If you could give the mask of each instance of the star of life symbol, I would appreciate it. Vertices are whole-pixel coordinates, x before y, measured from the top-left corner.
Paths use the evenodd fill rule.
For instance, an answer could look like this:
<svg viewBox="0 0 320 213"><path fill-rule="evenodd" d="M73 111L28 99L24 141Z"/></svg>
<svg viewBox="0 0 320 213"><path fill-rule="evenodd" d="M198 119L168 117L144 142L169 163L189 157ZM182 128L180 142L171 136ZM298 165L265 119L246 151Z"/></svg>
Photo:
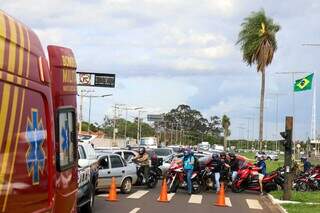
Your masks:
<svg viewBox="0 0 320 213"><path fill-rule="evenodd" d="M32 182L34 186L40 183L40 171L42 174L45 164L45 153L42 146L44 141L46 138L46 132L43 128L43 126L42 119L38 119L38 110L36 109L31 109L31 121L29 117L27 121L27 126L25 135L26 139L29 144L29 147L26 154L26 159L28 175L33 177L32 178Z"/></svg>
<svg viewBox="0 0 320 213"><path fill-rule="evenodd" d="M63 127L61 132L63 140L62 145L62 150L65 152L67 152L69 147L69 131L67 119L64 123L64 127Z"/></svg>

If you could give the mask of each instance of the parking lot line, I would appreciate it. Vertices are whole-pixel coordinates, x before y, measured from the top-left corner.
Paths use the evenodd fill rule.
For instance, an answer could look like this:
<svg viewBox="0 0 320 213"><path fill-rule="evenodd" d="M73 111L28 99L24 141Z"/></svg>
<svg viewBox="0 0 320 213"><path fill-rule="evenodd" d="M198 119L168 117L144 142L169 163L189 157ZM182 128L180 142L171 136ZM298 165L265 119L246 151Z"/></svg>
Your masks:
<svg viewBox="0 0 320 213"><path fill-rule="evenodd" d="M188 203L201 204L202 200L202 195L191 195L190 199L189 199Z"/></svg>
<svg viewBox="0 0 320 213"><path fill-rule="evenodd" d="M139 199L140 198L149 192L150 191L144 190L138 190L138 191L134 193L127 197L127 198L134 199Z"/></svg>
<svg viewBox="0 0 320 213"><path fill-rule="evenodd" d="M225 204L230 207L232 207L231 201L229 197L225 197Z"/></svg>
<svg viewBox="0 0 320 213"><path fill-rule="evenodd" d="M136 213L141 209L139 208L135 208L128 213Z"/></svg>
<svg viewBox="0 0 320 213"><path fill-rule="evenodd" d="M259 201L255 199L246 199L246 201L250 209L257 209L261 210L263 209L262 206L261 206Z"/></svg>

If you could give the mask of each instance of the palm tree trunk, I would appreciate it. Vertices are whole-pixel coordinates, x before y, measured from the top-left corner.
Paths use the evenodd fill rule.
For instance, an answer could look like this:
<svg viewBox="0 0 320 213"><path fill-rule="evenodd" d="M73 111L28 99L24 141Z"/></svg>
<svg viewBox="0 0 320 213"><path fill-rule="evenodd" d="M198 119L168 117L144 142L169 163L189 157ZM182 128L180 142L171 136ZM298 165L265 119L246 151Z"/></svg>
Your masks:
<svg viewBox="0 0 320 213"><path fill-rule="evenodd" d="M228 150L227 149L227 131L225 128L224 133L224 151Z"/></svg>
<svg viewBox="0 0 320 213"><path fill-rule="evenodd" d="M260 103L260 107L259 124L259 149L262 150L263 136L263 127L264 121L263 123L264 117L264 105L265 87L265 70L263 67L263 70L261 72L262 76L261 77L261 86Z"/></svg>

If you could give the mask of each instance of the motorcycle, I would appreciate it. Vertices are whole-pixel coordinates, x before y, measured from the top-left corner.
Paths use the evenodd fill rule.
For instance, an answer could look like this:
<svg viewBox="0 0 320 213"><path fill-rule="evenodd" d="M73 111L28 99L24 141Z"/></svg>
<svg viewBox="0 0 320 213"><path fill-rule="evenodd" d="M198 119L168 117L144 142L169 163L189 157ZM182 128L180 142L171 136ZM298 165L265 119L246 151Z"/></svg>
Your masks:
<svg viewBox="0 0 320 213"><path fill-rule="evenodd" d="M155 188L158 182L158 175L156 169L155 171L155 167L151 166L149 170L149 177L145 178L144 176L144 172L141 166L137 160L132 160L132 162L136 163L137 171L137 180L135 185L139 186L144 185L146 185L149 188ZM142 180L146 180L145 183L146 184L142 183L145 182Z"/></svg>
<svg viewBox="0 0 320 213"><path fill-rule="evenodd" d="M231 187L232 191L238 193L245 190L258 191L260 191L260 187L258 178L258 174L259 168L257 167L248 167L238 171L238 174L236 178L233 182ZM272 191L277 190L277 189L279 185L282 189L283 187L284 181L283 174L284 170L278 170L264 176L264 177L262 181L264 191L268 192Z"/></svg>
<svg viewBox="0 0 320 213"><path fill-rule="evenodd" d="M310 172L304 173L299 177L294 180L294 182L293 187L294 187L296 191L302 191L302 192L314 190L320 190L320 173L316 170L312 169L314 170L310 170Z"/></svg>
<svg viewBox="0 0 320 213"><path fill-rule="evenodd" d="M183 169L182 161L180 160L173 160L168 170L167 175L167 184L168 192L171 193L175 193L178 189L179 188L183 188L187 189L187 184L186 175ZM192 193L196 194L201 192L201 184L199 178L199 173L198 171L194 171L191 177L192 185Z"/></svg>

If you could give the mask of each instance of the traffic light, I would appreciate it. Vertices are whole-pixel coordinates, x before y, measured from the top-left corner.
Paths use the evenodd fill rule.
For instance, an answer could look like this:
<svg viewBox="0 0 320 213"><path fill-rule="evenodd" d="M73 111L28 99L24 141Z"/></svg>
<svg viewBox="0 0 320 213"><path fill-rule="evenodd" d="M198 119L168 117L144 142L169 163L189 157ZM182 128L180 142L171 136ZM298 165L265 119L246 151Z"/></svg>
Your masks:
<svg viewBox="0 0 320 213"><path fill-rule="evenodd" d="M280 134L284 140L282 140L280 141L282 145L283 145L286 150L291 150L292 148L292 142L291 140L292 136L292 132L289 130L284 131L286 132L280 132Z"/></svg>

